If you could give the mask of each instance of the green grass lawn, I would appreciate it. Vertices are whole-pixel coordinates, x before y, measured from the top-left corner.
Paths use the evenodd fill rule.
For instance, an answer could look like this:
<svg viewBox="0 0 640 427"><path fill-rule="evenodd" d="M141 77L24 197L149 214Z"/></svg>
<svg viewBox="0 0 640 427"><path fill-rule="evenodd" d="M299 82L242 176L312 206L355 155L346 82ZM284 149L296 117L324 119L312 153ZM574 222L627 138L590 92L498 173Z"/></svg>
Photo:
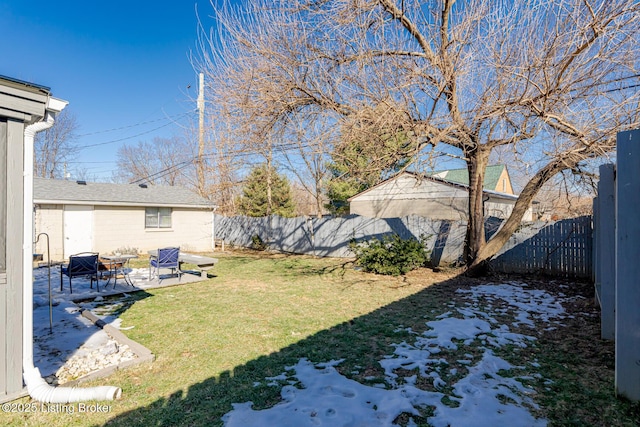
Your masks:
<svg viewBox="0 0 640 427"><path fill-rule="evenodd" d="M2 424L62 426L76 425L149 426L189 425L194 426L222 425L221 416L232 409L231 403L253 401L257 409L271 406L279 400L280 388L267 386L263 378L278 375L303 356L316 363L345 358L338 370L363 383L382 381L382 371L378 363L382 356L393 352L392 344L409 338L409 333L397 331L399 325L420 332L426 329L425 322L448 310L447 304L456 299L455 289L481 283L476 280L458 277L452 272L435 273L425 269L398 278L377 276L356 271L343 260L253 253L215 254L220 261L213 271L215 276L203 282L139 293L135 303L120 315L126 335L150 349L157 356L154 363L135 367L86 385L117 385L123 389L123 399L108 403L109 413L69 414L2 414ZM541 414L549 419L552 425L640 425L640 407L613 397L612 345L598 340L598 320L592 305L584 304L576 308L576 317L567 322L567 332L550 332L542 336L534 350L544 375L554 380L553 386L540 388L537 402L542 405ZM569 292L588 293L590 286L577 285Z"/></svg>

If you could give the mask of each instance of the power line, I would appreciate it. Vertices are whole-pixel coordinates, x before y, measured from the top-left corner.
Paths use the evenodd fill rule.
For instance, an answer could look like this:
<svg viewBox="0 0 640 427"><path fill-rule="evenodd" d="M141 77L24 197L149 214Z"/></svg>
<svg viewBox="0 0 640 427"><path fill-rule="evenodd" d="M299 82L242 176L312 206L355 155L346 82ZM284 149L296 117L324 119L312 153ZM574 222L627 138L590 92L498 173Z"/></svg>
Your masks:
<svg viewBox="0 0 640 427"><path fill-rule="evenodd" d="M82 150L88 148L105 145L111 144L127 140L134 138L151 133L157 130L161 129L174 123L173 121L162 125L144 132L129 136L113 140L103 142L99 143L90 144L77 147L77 150ZM185 113L181 116L185 117L189 114Z"/></svg>
<svg viewBox="0 0 640 427"><path fill-rule="evenodd" d="M635 85L631 85L624 87L620 88L610 89L602 92L605 93L610 93L616 91L621 91L638 87L640 87L640 84L633 84Z"/></svg>
<svg viewBox="0 0 640 427"><path fill-rule="evenodd" d="M130 184L134 184L145 181L149 181L151 178L155 179L159 179L164 177L172 173L176 172L189 166L192 164L192 161L188 161L186 162L182 162L160 171L143 178L138 179L130 182ZM185 163L182 166L181 163Z"/></svg>
<svg viewBox="0 0 640 427"><path fill-rule="evenodd" d="M143 177L130 181L130 184L134 184L145 181L148 181L152 179L158 179L177 171L183 169L192 164L198 159L197 155L185 160L177 163L166 168ZM310 144L287 143L289 144L281 144L276 146L278 151L290 151L294 149L305 148L309 148ZM241 150L233 150L222 153L227 156L255 156L260 154L256 151L252 151L243 149ZM218 154L212 153L213 154L204 155L203 158L213 158Z"/></svg>
<svg viewBox="0 0 640 427"><path fill-rule="evenodd" d="M164 117L158 119L141 122L136 123L115 128L91 132L77 135L77 137L82 137L111 132L127 129L152 123L180 117L186 114L190 114L191 112L181 113Z"/></svg>
<svg viewBox="0 0 640 427"><path fill-rule="evenodd" d="M152 178L156 179L161 178L174 171L173 169L183 164L178 170L183 168L187 166L197 159L197 155L192 158L170 166L164 169L154 173L138 179L131 181L130 180L130 184L135 184L139 182L146 181L150 180Z"/></svg>
<svg viewBox="0 0 640 427"><path fill-rule="evenodd" d="M130 182L132 184L152 179L158 179L184 168L188 166L198 159L199 156L195 156L189 159L170 166L162 170ZM276 145L275 149L284 153L292 150L310 148L312 144L302 144L291 142L289 143ZM236 157L253 156L260 155L257 150L238 149L224 152L223 155ZM609 85L618 82L632 79L640 77L640 73L634 75L622 77L608 82L604 82L593 86ZM614 88L603 91L602 93L607 93L640 87L640 83L619 88ZM128 138L96 144L83 147L84 148L112 143L131 138L151 132L151 131L143 133ZM202 156L202 158L212 158L219 155L218 153L212 153ZM449 115L444 115L440 117L432 117L431 120L447 119ZM469 110L462 113L470 113L476 110ZM166 126L164 125L153 130Z"/></svg>

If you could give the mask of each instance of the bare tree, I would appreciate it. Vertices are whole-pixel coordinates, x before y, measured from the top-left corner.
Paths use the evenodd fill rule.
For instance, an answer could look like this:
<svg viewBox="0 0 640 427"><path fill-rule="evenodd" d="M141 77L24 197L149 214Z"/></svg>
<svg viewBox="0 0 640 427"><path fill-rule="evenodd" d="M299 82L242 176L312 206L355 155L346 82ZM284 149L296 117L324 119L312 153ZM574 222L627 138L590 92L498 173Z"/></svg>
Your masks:
<svg viewBox="0 0 640 427"><path fill-rule="evenodd" d="M164 185L182 185L191 188L195 188L196 184L194 173L194 166L196 158L193 145L178 137L171 138L156 138L151 142L140 141L136 146L123 146L118 149L118 169L114 177L115 181L134 183L146 183Z"/></svg>
<svg viewBox="0 0 640 427"><path fill-rule="evenodd" d="M65 163L75 158L78 148L75 143L78 126L76 118L70 110L65 109L58 116L54 124L51 128L37 134L34 143L34 175L39 177L48 178L64 178L64 171Z"/></svg>
<svg viewBox="0 0 640 427"><path fill-rule="evenodd" d="M466 163L469 174L468 221L464 261L473 270L496 253L516 229L540 188L561 171L578 171L582 163L614 151L616 132L639 126L639 91L640 4L635 0L431 0L313 0L263 1L253 2L241 13L228 6L216 11L220 32L209 36L209 46L203 53L202 68L220 89L211 99L221 105L221 120L236 120L238 137L260 142L280 134L321 112L339 124L380 105L388 105L391 114L378 117L388 131L409 136L403 154L417 156L439 150L456 155ZM531 164L531 175L523 187L513 211L500 230L486 242L483 224L483 185L485 170L493 150L510 149L516 159Z"/></svg>
<svg viewBox="0 0 640 427"><path fill-rule="evenodd" d="M326 198L326 186L328 174L328 163L333 140L337 138L338 134L332 123L315 118L317 120L308 120L304 123L291 123L291 134L286 139L290 144L279 146L278 154L283 158L282 165L298 179L300 201L297 205L301 210L305 205L313 207L312 212L307 209L304 214L314 215L320 218L325 210L324 206ZM314 202L309 204L306 196L301 192L305 192ZM307 126L313 122L313 126Z"/></svg>
<svg viewBox="0 0 640 427"><path fill-rule="evenodd" d="M242 169L243 151L238 149L229 135L224 132L215 131L211 126L208 133L211 139L211 148L206 155L207 195L206 197L213 201L217 207L216 212L226 215L232 215L237 213L237 207L236 202L242 187L238 173Z"/></svg>

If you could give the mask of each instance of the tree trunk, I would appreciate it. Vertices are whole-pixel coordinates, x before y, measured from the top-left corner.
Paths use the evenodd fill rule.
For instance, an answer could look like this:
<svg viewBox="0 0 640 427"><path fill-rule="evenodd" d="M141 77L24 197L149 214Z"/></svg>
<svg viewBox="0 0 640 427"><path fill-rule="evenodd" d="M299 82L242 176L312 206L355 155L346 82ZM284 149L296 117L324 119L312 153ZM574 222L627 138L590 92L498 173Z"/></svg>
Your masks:
<svg viewBox="0 0 640 427"><path fill-rule="evenodd" d="M271 150L270 148L269 154L267 158L267 174L266 178L267 190L267 200L266 215L270 217L273 211L272 200L272 161ZM269 149L271 146L269 144Z"/></svg>
<svg viewBox="0 0 640 427"><path fill-rule="evenodd" d="M273 210L272 199L272 185L271 168L270 165L267 169L267 201L266 216L270 216Z"/></svg>
<svg viewBox="0 0 640 427"><path fill-rule="evenodd" d="M489 153L479 152L474 155L468 156L467 164L469 176L469 181L468 218L463 257L464 261L467 266L473 264L481 250L485 244L484 219L484 195L483 190L485 171L487 165Z"/></svg>
<svg viewBox="0 0 640 427"><path fill-rule="evenodd" d="M527 184L520 194L518 199L511 214L499 231L493 236L491 240L484 245L476 252L475 257L471 262L467 264L467 274L473 276L478 275L483 272L487 261L497 253L505 244L520 225L524 215L529 208L534 198L543 185L547 182L555 175L568 166L568 161L556 161L549 164L535 174Z"/></svg>
<svg viewBox="0 0 640 427"><path fill-rule="evenodd" d="M322 217L322 209L323 207L322 198L321 194L317 193L315 197L316 203L316 217L319 219L323 218Z"/></svg>

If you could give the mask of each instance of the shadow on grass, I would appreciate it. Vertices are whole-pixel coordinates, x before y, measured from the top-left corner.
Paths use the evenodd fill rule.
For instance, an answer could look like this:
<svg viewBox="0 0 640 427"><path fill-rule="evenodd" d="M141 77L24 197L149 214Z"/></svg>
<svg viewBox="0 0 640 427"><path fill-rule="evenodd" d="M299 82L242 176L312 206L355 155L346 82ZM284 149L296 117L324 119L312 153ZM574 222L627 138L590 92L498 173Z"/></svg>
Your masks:
<svg viewBox="0 0 640 427"><path fill-rule="evenodd" d="M488 281L459 276L433 285L413 295L331 328L320 332L271 354L262 356L213 378L191 385L185 393L181 390L147 405L119 415L108 421L105 426L158 425L222 426L221 416L232 410L232 403L254 402L253 409L269 408L279 402L281 387L272 387L265 384L265 378L279 375L303 357L315 362L345 359L337 368L343 375L365 384L372 385L372 377L383 378L383 371L378 362L386 355L392 354L394 349L390 344L413 340L409 333L398 328L409 328L419 333L427 329L425 323L450 309L449 303L454 300L456 290L468 288ZM613 393L613 368L602 363L610 356L612 344L598 340L599 324L595 308L588 298L575 298L579 303L574 312L567 310L576 317L567 319L563 329L542 333L533 352L544 351L536 356L541 364L541 372L554 381L552 385L538 388L539 396L535 398L544 405L541 414L554 425L640 425L640 405L616 399ZM588 296L590 287L579 284L562 292L568 296ZM557 290L558 282L537 282L544 288ZM594 411L594 408L609 408L605 411Z"/></svg>
<svg viewBox="0 0 640 427"><path fill-rule="evenodd" d="M115 320L137 302L138 302L154 296L143 289L135 292L124 292L107 295L96 300L97 297L92 297L85 300L76 300L75 304L82 308L89 309L100 315L106 316L103 320L104 323L109 323Z"/></svg>

